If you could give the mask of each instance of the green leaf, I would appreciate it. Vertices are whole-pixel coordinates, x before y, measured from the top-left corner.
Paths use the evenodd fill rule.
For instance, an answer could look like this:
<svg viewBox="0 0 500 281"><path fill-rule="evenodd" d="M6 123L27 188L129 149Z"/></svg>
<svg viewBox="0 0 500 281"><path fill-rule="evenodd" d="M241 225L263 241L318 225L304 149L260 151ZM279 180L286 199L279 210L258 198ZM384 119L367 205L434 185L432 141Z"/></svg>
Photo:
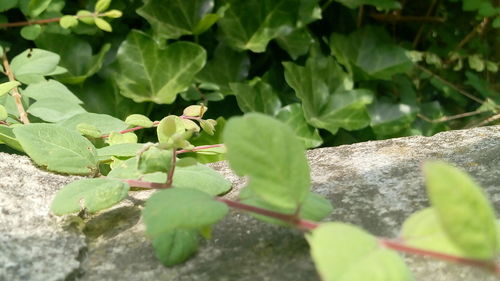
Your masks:
<svg viewBox="0 0 500 281"><path fill-rule="evenodd" d="M401 5L398 1L394 0L335 0L335 1L343 4L351 9L354 9L359 7L363 5L371 5L377 7L378 9L389 10L396 9L400 9Z"/></svg>
<svg viewBox="0 0 500 281"><path fill-rule="evenodd" d="M36 17L39 15L48 8L52 0L30 0L29 3L28 7L29 9L29 13L31 17Z"/></svg>
<svg viewBox="0 0 500 281"><path fill-rule="evenodd" d="M94 126L90 124L86 123L79 123L76 128L79 133L85 136L87 136L93 138L99 138L103 135L101 131Z"/></svg>
<svg viewBox="0 0 500 281"><path fill-rule="evenodd" d="M462 9L465 11L474 11L479 9L483 3L488 2L488 0L463 0L463 4Z"/></svg>
<svg viewBox="0 0 500 281"><path fill-rule="evenodd" d="M27 40L33 40L37 38L40 34L42 30L42 29L41 25L37 24L32 25L26 26L21 29L20 33L23 38Z"/></svg>
<svg viewBox="0 0 500 281"><path fill-rule="evenodd" d="M45 99L58 99L62 102L71 103L82 104L83 102L69 90L66 86L59 82L55 80L50 80L32 84L31 84L23 91L23 95L32 98L36 100Z"/></svg>
<svg viewBox="0 0 500 281"><path fill-rule="evenodd" d="M466 255L472 258L491 260L495 255L498 249L497 241L496 224L494 211L486 196L480 187L464 172L444 162L438 161L428 162L424 165L424 171L426 180L427 190L431 203L441 223L449 238L459 247L463 250Z"/></svg>
<svg viewBox="0 0 500 281"><path fill-rule="evenodd" d="M213 22L210 25L210 22L215 20L211 17L207 19L205 16L212 11L214 4L214 0L189 0L185 1L167 0L147 0L143 6L137 10L137 13L146 19L151 25L156 34L163 38L176 39L183 35L200 34L204 28L208 28Z"/></svg>
<svg viewBox="0 0 500 281"><path fill-rule="evenodd" d="M166 266L172 266L183 262L186 260L196 252L198 247L198 232L193 230L173 230L157 237L153 239L152 244L155 252L155 256Z"/></svg>
<svg viewBox="0 0 500 281"><path fill-rule="evenodd" d="M146 128L154 127L153 126L154 124L153 123L148 117L141 114L131 114L133 115L129 115L124 122L130 126L140 126Z"/></svg>
<svg viewBox="0 0 500 281"><path fill-rule="evenodd" d="M308 59L305 67L299 66L289 62L283 63L285 70L285 77L288 84L294 89L296 94L301 100L305 118L309 124L315 127L326 129L334 135L340 127L349 130L355 130L363 128L370 124L370 118L367 111L366 105L372 102L373 98L371 91L363 89L359 89L351 90L352 86L352 82L346 73L341 70L339 65L331 57L325 58L317 57Z"/></svg>
<svg viewBox="0 0 500 281"><path fill-rule="evenodd" d="M88 175L93 174L97 171L97 163L95 147L87 139L76 132L54 124L29 124L14 128L13 132L24 150L32 159L37 165L46 166L48 170L62 173Z"/></svg>
<svg viewBox="0 0 500 281"><path fill-rule="evenodd" d="M80 113L84 113L86 111L79 105L74 103L68 102L61 102L61 100L56 98L44 98L37 101L30 106L27 110L28 113L41 119L48 122L57 122L65 120Z"/></svg>
<svg viewBox="0 0 500 281"><path fill-rule="evenodd" d="M154 40L145 34L133 29L129 34L126 40L120 47L118 52L117 59L115 78L120 90L121 94L132 99L137 102L151 101L162 104L171 103L175 100L177 94L187 89L191 84L197 72L201 70L205 63L206 53L202 47L196 44L188 42L176 42L168 46L164 49L160 49Z"/></svg>
<svg viewBox="0 0 500 281"><path fill-rule="evenodd" d="M59 123L60 126L70 129L75 130L78 124L85 123L92 125L102 132L104 134L108 134L114 131L122 131L128 127L126 123L121 120L106 114L86 113L82 113L73 116Z"/></svg>
<svg viewBox="0 0 500 281"><path fill-rule="evenodd" d="M250 50L257 53L264 52L270 40L282 36L289 34L296 25L299 15L299 9L295 8L299 6L301 1L297 0L249 0L245 1L235 0L228 0L230 6L218 23L222 36L221 40L225 41L228 45L238 50Z"/></svg>
<svg viewBox="0 0 500 281"><path fill-rule="evenodd" d="M59 22L59 23L61 27L67 29L76 26L78 23L78 18L75 16L71 15L67 15L62 17L61 18Z"/></svg>
<svg viewBox="0 0 500 281"><path fill-rule="evenodd" d="M332 213L333 209L330 202L316 193L309 192L300 209L299 216L301 219L305 219L313 221L320 221ZM264 209L291 215L295 214L296 210L294 209L278 208L269 204L262 200L251 191L251 189L245 188L240 192L240 201L243 203L258 207ZM258 219L266 222L284 226L288 226L288 224L280 220L253 213L248 213Z"/></svg>
<svg viewBox="0 0 500 281"><path fill-rule="evenodd" d="M127 143L137 143L138 139L137 135L132 132L123 133L115 132L111 132L105 141L107 143L110 145L122 144Z"/></svg>
<svg viewBox="0 0 500 281"><path fill-rule="evenodd" d="M173 186L177 188L192 188L206 193L214 196L228 192L231 188L231 183L227 180L220 174L214 170L207 166L201 164L197 164L197 165L181 167L176 167L173 179Z"/></svg>
<svg viewBox="0 0 500 281"><path fill-rule="evenodd" d="M415 120L416 114L416 110L408 105L406 104L394 104L383 101L378 101L369 106L369 111L371 122L371 126L374 132L377 136L382 138L392 136L411 127L411 123Z"/></svg>
<svg viewBox="0 0 500 281"><path fill-rule="evenodd" d="M271 117L257 113L251 113L241 117L234 117L228 122L224 131L224 142L227 148L227 156L232 169L240 176L247 175L249 179L248 187L263 200L274 206L284 208L298 208L305 199L309 191L310 181L309 168L302 143L298 140L290 127Z"/></svg>
<svg viewBox="0 0 500 281"><path fill-rule="evenodd" d="M172 142L172 137L177 134L177 135L181 134L185 132L185 126L180 117L173 115L169 115L161 120L157 127L157 132L158 140L160 144L164 143L166 144Z"/></svg>
<svg viewBox="0 0 500 281"><path fill-rule="evenodd" d="M13 58L11 62L11 68L16 79L25 84L30 84L34 79L40 81L44 76L49 74L55 70L60 60L59 55L55 53L40 49L33 48L25 51Z"/></svg>
<svg viewBox="0 0 500 281"><path fill-rule="evenodd" d="M95 21L94 22L95 17L92 12L85 10L81 10L77 12L78 19L82 22L89 25L93 25Z"/></svg>
<svg viewBox="0 0 500 281"><path fill-rule="evenodd" d="M196 25L193 29L192 31L193 35L197 35L201 34L206 31L219 20L221 16L219 14L213 13L209 13L204 16Z"/></svg>
<svg viewBox="0 0 500 281"><path fill-rule="evenodd" d="M192 105L187 107L183 110L183 114L184 116L195 117L202 117L205 113L207 111L207 107L203 105Z"/></svg>
<svg viewBox="0 0 500 281"><path fill-rule="evenodd" d="M321 145L323 141L317 129L313 127L306 122L302 108L299 103L293 103L295 104L288 105L280 109L277 114L276 118L287 124L292 128L296 135L303 144L305 148L312 148Z"/></svg>
<svg viewBox="0 0 500 281"><path fill-rule="evenodd" d="M219 91L225 95L233 94L229 86L229 82L237 82L242 81L247 77L250 66L250 61L247 54L244 52L237 52L231 49L227 45L220 44L215 49L213 57L201 71L197 75L197 80L198 80L204 83L211 83L217 85Z"/></svg>
<svg viewBox="0 0 500 281"><path fill-rule="evenodd" d="M368 26L354 32L347 36L334 33L330 39L330 47L335 57L342 63L347 63L346 67L353 67L360 70L364 78L390 80L393 75L406 72L413 66L404 49L393 43L391 39L384 29ZM346 58L349 62L343 62Z"/></svg>
<svg viewBox="0 0 500 281"><path fill-rule="evenodd" d="M457 256L466 256L466 254L453 242L445 231L438 217L434 208L426 208L413 214L404 222L401 233L401 237L407 245L423 249L444 253Z"/></svg>
<svg viewBox="0 0 500 281"><path fill-rule="evenodd" d="M108 32L112 32L112 28L110 24L105 20L101 18L97 17L93 19L97 27L102 30Z"/></svg>
<svg viewBox="0 0 500 281"><path fill-rule="evenodd" d="M204 145L221 144L222 142L222 133L224 129L226 122L223 117L219 117L216 121L217 123L214 128L215 131L213 135L209 135L209 134L203 131L198 136L191 139L190 140L191 143L196 146ZM218 147L216 148L206 149L197 151L189 154L190 156L195 158L201 163L208 163L220 161L225 160L225 155L226 151L225 147Z"/></svg>
<svg viewBox="0 0 500 281"><path fill-rule="evenodd" d="M223 218L228 213L228 207L223 203L216 201L212 196L197 190L185 188L173 188L155 192L147 201L143 212L143 216L147 234L154 239L175 230L194 230L214 224Z"/></svg>
<svg viewBox="0 0 500 281"><path fill-rule="evenodd" d="M51 205L51 211L56 215L63 215L78 212L84 208L90 213L94 213L104 209L106 209L116 204L128 196L129 186L125 183L119 180L99 178L95 178L93 179L83 179L75 181L63 187L56 195Z"/></svg>
<svg viewBox="0 0 500 281"><path fill-rule="evenodd" d="M0 12L3 12L15 7L16 6L18 5L18 0L4 0L0 1Z"/></svg>
<svg viewBox="0 0 500 281"><path fill-rule="evenodd" d="M311 248L311 255L322 280L327 281L349 280L356 281L362 281L366 280L375 281L414 281L411 273L400 256L392 251L381 247L376 238L360 229L351 225L340 223L323 223L306 236L308 242Z"/></svg>
<svg viewBox="0 0 500 281"><path fill-rule="evenodd" d="M24 151L21 145L16 138L13 132L13 128L4 125L0 125L0 142L1 142L14 149L21 152L25 152Z"/></svg>
<svg viewBox="0 0 500 281"><path fill-rule="evenodd" d="M111 0L98 0L96 3L94 8L95 12L102 12L106 11L109 7L111 3Z"/></svg>
<svg viewBox="0 0 500 281"><path fill-rule="evenodd" d="M245 113L252 112L259 112L274 116L281 107L281 102L277 94L270 85L259 78L257 78L247 83L230 83L231 89L236 96L237 102L240 109Z"/></svg>
<svg viewBox="0 0 500 281"><path fill-rule="evenodd" d="M2 96L8 93L9 93L9 91L16 87L20 85L21 83L17 81L8 81L10 82L1 83L0 86L0 96Z"/></svg>
<svg viewBox="0 0 500 281"><path fill-rule="evenodd" d="M159 172L163 172L167 173L171 169L172 155L172 150L162 150L155 147L150 147L149 149L140 154L138 164L138 168L140 172L144 174L149 173Z"/></svg>
<svg viewBox="0 0 500 281"><path fill-rule="evenodd" d="M278 45L288 53L292 59L296 59L300 56L307 54L309 50L311 45L314 43L314 39L310 33L305 27L301 29L296 29L291 33L281 37L278 37L277 40Z"/></svg>
<svg viewBox="0 0 500 281"><path fill-rule="evenodd" d="M110 49L111 45L109 44L102 44L101 48L97 54L93 55L93 51L90 43L76 36L51 33L44 33L44 35L39 37L36 41L37 46L54 52L61 55L61 60L60 65L68 70L68 73L63 75L58 76L58 80L65 83L74 84L81 83L101 69L105 56ZM64 41L64 44L59 43Z"/></svg>
<svg viewBox="0 0 500 281"><path fill-rule="evenodd" d="M144 144L138 143L122 143L124 144L119 144L107 146L100 148L96 150L99 161L109 161L113 157L131 157L136 156L139 151L144 148Z"/></svg>
<svg viewBox="0 0 500 281"><path fill-rule="evenodd" d="M8 117L8 113L5 107L4 106L0 104L0 121L3 121L7 119Z"/></svg>

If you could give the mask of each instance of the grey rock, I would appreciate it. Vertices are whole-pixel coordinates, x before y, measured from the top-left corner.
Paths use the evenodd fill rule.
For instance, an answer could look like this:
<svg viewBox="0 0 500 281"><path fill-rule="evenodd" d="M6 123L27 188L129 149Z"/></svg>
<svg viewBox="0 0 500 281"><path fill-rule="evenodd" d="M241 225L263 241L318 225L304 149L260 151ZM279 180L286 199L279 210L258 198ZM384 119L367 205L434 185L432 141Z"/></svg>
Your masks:
<svg viewBox="0 0 500 281"><path fill-rule="evenodd" d="M88 218L82 232L86 236L85 249L81 236L70 231L61 231L61 225L46 211L56 189L71 179L49 174L28 166L22 171L15 170L16 163L20 161L30 166L26 157L0 155L7 160L0 162L12 166L7 169L20 178L12 186L13 191L6 193L0 188L0 198L14 201L6 206L25 206L13 216L0 213L1 222L10 220L10 238L0 238L0 275L10 267L4 266L5 262L18 265L13 272L29 274L22 278L5 280L58 280L55 275L68 275L67 280L138 280L206 281L217 280L320 280L309 256L307 244L299 231L263 223L235 210L214 228L213 239L203 242L196 256L183 264L166 269L156 260L148 239L145 235L140 213L144 202L150 195L149 191L133 192L127 200L107 211ZM401 224L411 213L428 206L420 168L424 160L432 159L444 159L467 171L481 184L491 200L497 213L500 214L500 125L468 130L444 132L431 137L412 137L370 142L308 151L312 174L312 189L328 198L334 205L334 211L326 220L347 222L361 227L377 236L397 237ZM491 281L499 279L479 269L455 265L419 257L404 255L417 280L427 281L464 280ZM28 262L23 262L24 253L17 255L11 251L4 255L4 247L25 247L17 242L24 224L29 224L30 234L36 233L36 237L30 240L28 245L42 245L33 247L32 255L26 255ZM245 185L245 179L235 176L230 170L226 162L210 164L233 183L233 190L225 196L236 199L239 190ZM49 187L31 192L23 191L23 183L36 181L39 173L46 179ZM38 267L31 265L32 261L39 261L41 266L55 273L49 279L36 279ZM67 254L64 260L54 260L55 266L46 254L47 250ZM60 250L43 248L44 241L52 239L57 233L59 241L67 241L58 245L46 245ZM40 216L25 214L27 208L29 212ZM83 254L77 255L81 248L85 250ZM2 187L7 176L2 176ZM0 230L9 229L1 224Z"/></svg>

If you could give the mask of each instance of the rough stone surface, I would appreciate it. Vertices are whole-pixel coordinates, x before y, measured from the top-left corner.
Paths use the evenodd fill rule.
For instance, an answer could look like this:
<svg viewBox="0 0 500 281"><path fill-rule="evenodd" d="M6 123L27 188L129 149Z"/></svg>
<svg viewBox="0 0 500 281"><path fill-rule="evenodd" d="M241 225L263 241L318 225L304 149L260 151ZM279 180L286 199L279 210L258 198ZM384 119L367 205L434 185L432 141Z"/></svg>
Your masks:
<svg viewBox="0 0 500 281"><path fill-rule="evenodd" d="M69 276L66 280L96 281L107 280L170 280L174 281L249 280L319 280L309 256L307 245L299 232L262 223L238 212L231 212L229 216L215 227L212 240L203 242L197 255L186 263L169 268L163 267L155 258L140 219L140 214L144 201L152 192L136 192L118 206L88 219L82 232L86 237L85 245L81 236L70 231L61 231L60 223L46 212L54 193L62 184L72 179L61 176L48 174L29 165L27 158L0 154L0 164L9 174L1 175L0 204L0 229L7 237L0 237L0 280L62 280L64 275ZM335 210L328 219L353 223L376 235L395 238L403 221L413 212L428 206L420 168L426 159L444 159L468 171L484 188L492 202L498 215L500 211L500 125L469 130L445 132L432 137L411 137L312 150L308 152L312 172L313 190L325 196L333 203ZM468 280L491 281L499 279L481 270L410 256L405 256L417 280L428 281ZM240 188L244 186L246 180L233 175L225 161L211 165L233 182L233 190L225 196L235 198ZM52 272L50 278L37 278L37 272ZM10 248L21 248L20 254ZM29 235L29 244L22 240ZM25 188L30 185L45 187ZM78 252L82 249L86 249L79 257ZM25 206L21 211L17 206ZM14 274L27 274L20 277ZM49 244L45 241L59 242Z"/></svg>

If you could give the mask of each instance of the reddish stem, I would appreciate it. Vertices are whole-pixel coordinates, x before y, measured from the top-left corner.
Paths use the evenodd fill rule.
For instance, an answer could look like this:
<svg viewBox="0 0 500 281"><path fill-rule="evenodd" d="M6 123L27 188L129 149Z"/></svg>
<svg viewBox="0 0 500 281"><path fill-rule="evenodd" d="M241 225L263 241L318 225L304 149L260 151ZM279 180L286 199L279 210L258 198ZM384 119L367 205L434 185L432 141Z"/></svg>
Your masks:
<svg viewBox="0 0 500 281"><path fill-rule="evenodd" d="M172 148L172 154L171 167L168 172L166 184L167 187L171 187L173 182L173 178L176 164L176 158L177 160L176 153L177 155L175 147L173 150Z"/></svg>

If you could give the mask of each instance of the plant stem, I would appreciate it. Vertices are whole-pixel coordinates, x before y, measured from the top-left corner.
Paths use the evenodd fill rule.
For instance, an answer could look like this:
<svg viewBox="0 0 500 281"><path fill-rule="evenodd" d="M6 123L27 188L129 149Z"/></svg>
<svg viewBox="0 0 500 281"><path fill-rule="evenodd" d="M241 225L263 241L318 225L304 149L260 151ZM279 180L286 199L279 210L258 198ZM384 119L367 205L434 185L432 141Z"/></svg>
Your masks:
<svg viewBox="0 0 500 281"><path fill-rule="evenodd" d="M173 177L175 169L176 163L176 155L177 155L175 147L172 150L172 154L171 167L169 171L168 171L166 184L167 188L171 187L173 182Z"/></svg>
<svg viewBox="0 0 500 281"><path fill-rule="evenodd" d="M17 107L19 113L20 119L23 124L29 124L30 122L28 118L28 116L23 106L22 102L22 98L20 93L18 89L18 87L14 87L11 91L13 97ZM6 53L5 51L2 57L2 61L4 68L5 74L8 77L9 81L16 81L8 60Z"/></svg>
<svg viewBox="0 0 500 281"><path fill-rule="evenodd" d="M177 153L178 154L190 152L194 152L195 151L207 149L219 147L224 147L224 144L214 144L212 145L198 146L193 148L193 149L188 150L184 149L182 150L178 150Z"/></svg>
<svg viewBox="0 0 500 281"><path fill-rule="evenodd" d="M432 123L438 123L445 122L457 119L468 117L480 114L486 112L483 110L475 110L477 111L467 112L451 116L447 116L436 119L431 119L419 113L417 116L425 121Z"/></svg>
<svg viewBox="0 0 500 281"><path fill-rule="evenodd" d="M371 13L370 16L371 17L376 20L380 21L391 22L425 22L440 23L445 22L445 19L441 17L418 16L405 16L390 14Z"/></svg>
<svg viewBox="0 0 500 281"><path fill-rule="evenodd" d="M118 132L118 133L123 134L130 132L136 131L142 129L143 129L146 127L138 126L136 127L135 127L123 130ZM158 126L159 122L160 121L154 121L153 123L153 127L154 127ZM109 134L104 134L106 135L103 135L99 138L108 138L109 136Z"/></svg>
<svg viewBox="0 0 500 281"><path fill-rule="evenodd" d="M44 19L23 21L19 22L4 23L0 23L0 28L4 28L15 27L32 25L37 24L45 24L49 23L58 22L60 21L61 17L55 17L57 18ZM97 14L93 13L95 14L83 15L75 15L76 18L81 19L79 18L97 17L101 17L105 15L106 14L101 13Z"/></svg>

